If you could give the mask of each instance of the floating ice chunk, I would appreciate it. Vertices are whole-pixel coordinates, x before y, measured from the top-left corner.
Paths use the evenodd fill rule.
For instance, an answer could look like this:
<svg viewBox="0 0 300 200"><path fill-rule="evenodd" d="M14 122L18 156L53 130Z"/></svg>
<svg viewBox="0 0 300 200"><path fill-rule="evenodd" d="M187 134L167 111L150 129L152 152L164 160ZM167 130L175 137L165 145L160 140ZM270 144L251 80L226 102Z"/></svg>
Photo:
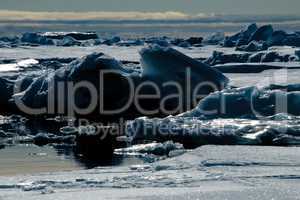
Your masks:
<svg viewBox="0 0 300 200"><path fill-rule="evenodd" d="M133 40L121 41L116 44L119 46L124 46L128 47L135 46L140 46L144 45L144 42L143 41L139 39L137 39Z"/></svg>
<svg viewBox="0 0 300 200"><path fill-rule="evenodd" d="M268 47L265 42L260 43L256 41L251 41L248 45L238 46L236 50L241 51L253 52L267 50L268 48Z"/></svg>
<svg viewBox="0 0 300 200"><path fill-rule="evenodd" d="M18 43L19 39L17 36L6 36L4 37L0 37L0 42L11 43Z"/></svg>
<svg viewBox="0 0 300 200"><path fill-rule="evenodd" d="M232 36L227 37L225 38L223 46L226 47L232 47L236 46L247 45L249 42L249 40L252 35L258 28L256 24L251 24L248 26L243 30L237 33Z"/></svg>
<svg viewBox="0 0 300 200"><path fill-rule="evenodd" d="M245 88L231 89L226 89L220 92L216 92L208 96L199 102L198 107L191 111L181 116L188 117L195 117L203 115L209 116L220 117L234 117L252 114L251 106L254 99L258 96L259 90L255 87L249 87Z"/></svg>
<svg viewBox="0 0 300 200"><path fill-rule="evenodd" d="M261 61L262 62L274 62L279 61L279 62L281 61L281 57L278 52L274 51L271 51L267 53L262 56Z"/></svg>
<svg viewBox="0 0 300 200"><path fill-rule="evenodd" d="M259 89L256 87L251 87L232 89L226 89L220 92L216 92L208 96L199 102L199 105L193 110L182 115L182 116L186 117L209 116L214 118L219 117L224 117L228 118L235 117L250 117L269 116L274 115L280 113L286 113L294 115L300 115L300 110L297 105L300 100L300 91L294 91L299 89L294 86L295 90L292 90L289 92L284 91L284 87L280 90L276 90L276 87L271 88L267 89Z"/></svg>
<svg viewBox="0 0 300 200"><path fill-rule="evenodd" d="M300 144L300 137L288 135L283 135L279 137L278 137L273 140L273 143L278 145L285 146L299 146Z"/></svg>
<svg viewBox="0 0 300 200"><path fill-rule="evenodd" d="M70 126L66 126L61 128L60 127L60 132L66 135L69 135L78 133L78 129L76 127Z"/></svg>
<svg viewBox="0 0 300 200"><path fill-rule="evenodd" d="M204 44L215 45L220 44L225 38L225 34L222 32L219 32L215 33L204 38L203 41Z"/></svg>
<svg viewBox="0 0 300 200"><path fill-rule="evenodd" d="M204 81L209 81L214 84L218 86L226 86L229 81L223 74L209 66L187 56L172 48L156 46L158 45L155 45L148 48L145 48L140 51L141 57L141 62L143 66L143 70L142 75L145 77L151 77L164 80L172 80L177 81L181 84L184 80L184 76L189 68L191 71L192 79L191 81L193 85L198 84Z"/></svg>
<svg viewBox="0 0 300 200"><path fill-rule="evenodd" d="M54 41L52 39L48 38L45 36L41 35L38 33L24 33L21 38L21 41L26 43L30 43L42 45L54 45Z"/></svg>
<svg viewBox="0 0 300 200"><path fill-rule="evenodd" d="M82 45L80 44L89 45L94 45L98 42L98 37L96 33L90 32L60 32L48 32L42 33L38 32L36 33L24 33L21 38L20 41L28 45L27 43L29 43L29 45L50 45L67 46ZM89 42L87 41L90 40Z"/></svg>
<svg viewBox="0 0 300 200"><path fill-rule="evenodd" d="M73 79L80 76L81 74L86 73L100 73L100 70L113 70L121 72L126 72L128 71L123 68L121 63L115 59L102 53L94 53L79 59L78 59L72 62L66 72L68 73L69 70L68 78ZM100 74L96 74L94 75L98 75Z"/></svg>
<svg viewBox="0 0 300 200"><path fill-rule="evenodd" d="M180 43L179 42L178 46L183 48L187 48L192 46L191 45L189 42L185 41L184 41Z"/></svg>
<svg viewBox="0 0 300 200"><path fill-rule="evenodd" d="M270 44L274 41L271 41L272 39L275 40L277 41L278 38L275 38L276 34L273 39L272 37L273 31L273 29L271 25L266 25L258 28L256 24L252 24L247 27L247 28L232 36L227 37L225 38L223 46L228 47L235 47L233 46L241 47L237 49L239 50L250 51L254 51L263 50L267 48L267 45L260 46L257 42L258 42L265 41L263 42L269 41L268 44Z"/></svg>
<svg viewBox="0 0 300 200"><path fill-rule="evenodd" d="M174 143L171 141L166 141L168 142L160 143L154 143L144 144L134 145L131 147L120 149L116 149L115 152L118 153L133 153L152 154L161 156L166 155L170 155L168 154L172 151L179 150L183 150L183 146L182 145L178 143ZM175 151L174 154L175 156Z"/></svg>
<svg viewBox="0 0 300 200"><path fill-rule="evenodd" d="M111 45L115 44L121 41L121 38L117 36L114 37L110 39L108 39L102 42L104 43L102 44Z"/></svg>
<svg viewBox="0 0 300 200"><path fill-rule="evenodd" d="M220 145L280 145L278 146L294 145L298 144L300 136L299 117L289 117L284 119L274 120L273 117L255 120L251 119L229 118L231 119L209 119L205 118L199 119L182 115L161 119L139 118L128 124L133 127L128 133L135 135L135 139L139 140L143 139L150 140L160 140L158 141L171 140L183 144L185 148L194 148L203 145L211 144Z"/></svg>
<svg viewBox="0 0 300 200"><path fill-rule="evenodd" d="M290 55L288 58L289 63L290 62L293 62L300 61L298 56L294 55Z"/></svg>
<svg viewBox="0 0 300 200"><path fill-rule="evenodd" d="M149 165L132 165L131 167L130 165L130 170L137 171L147 171L151 169L151 166Z"/></svg>
<svg viewBox="0 0 300 200"><path fill-rule="evenodd" d="M66 37L71 37L77 40L83 40L98 39L98 35L96 33L92 32L46 32L39 35L44 36L50 39L64 39Z"/></svg>
<svg viewBox="0 0 300 200"><path fill-rule="evenodd" d="M26 60L22 60L18 62L17 61L17 65L20 67L25 67L23 68L34 65L39 64L39 61L35 59L24 59Z"/></svg>
<svg viewBox="0 0 300 200"><path fill-rule="evenodd" d="M248 62L253 63L257 63L261 62L261 58L266 54L262 52L257 52L259 53L255 53L250 56L249 55Z"/></svg>
<svg viewBox="0 0 300 200"><path fill-rule="evenodd" d="M283 43L285 39L288 35L285 31L277 30L279 31L274 31L271 37L268 38L267 43L270 46L276 46L274 45L279 46L285 44Z"/></svg>
<svg viewBox="0 0 300 200"><path fill-rule="evenodd" d="M143 139L148 140L157 140L161 141L170 140L183 144L185 148L194 148L202 145L211 144L218 144L222 145L227 144L250 144L251 142L249 139L243 138L236 132L242 127L240 123L234 123L230 119L228 122L219 120L215 121L200 120L195 118L177 116L179 117L173 117L162 119L154 119L140 118L135 120L128 125L132 127L128 132L128 134L134 134L137 140ZM171 155L173 153L168 153Z"/></svg>
<svg viewBox="0 0 300 200"><path fill-rule="evenodd" d="M189 38L185 41L192 45L200 45L202 43L203 39L202 37L193 37Z"/></svg>
<svg viewBox="0 0 300 200"><path fill-rule="evenodd" d="M11 64L0 64L0 71L3 72L8 72L19 71L20 68L19 68L17 64L13 63Z"/></svg>
<svg viewBox="0 0 300 200"><path fill-rule="evenodd" d="M286 33L285 31L279 30L274 31L272 26L270 25L265 25L258 28L256 25L257 24L253 24L249 26L248 25L247 29L241 31L231 36L226 37L223 43L224 48L225 47L235 47L245 46L242 48L245 48L249 43L254 41L262 43L262 40L266 45L267 46L294 46L299 47L300 45L300 34L296 32L297 33Z"/></svg>
<svg viewBox="0 0 300 200"><path fill-rule="evenodd" d="M66 47L73 46L77 46L81 45L81 42L78 41L72 37L68 36L66 37L65 37L61 40L60 40L57 42L56 43L57 46L62 46Z"/></svg>
<svg viewBox="0 0 300 200"><path fill-rule="evenodd" d="M169 47L170 45L169 41L168 43L168 38L166 37L162 37L158 38L154 37L155 38L149 38L146 40L144 41L148 44L158 45L164 47Z"/></svg>
<svg viewBox="0 0 300 200"><path fill-rule="evenodd" d="M24 59L26 60L22 60L16 63L4 64L0 64L0 72L11 72L18 71L22 68L27 68L32 66L35 65L39 64L39 61L38 61L34 59Z"/></svg>
<svg viewBox="0 0 300 200"><path fill-rule="evenodd" d="M211 66L219 64L232 63L243 63L247 62L247 61L251 55L250 53L246 53L240 54L241 53L235 54L226 54L222 52L214 51L211 57L210 57L204 62Z"/></svg>
<svg viewBox="0 0 300 200"><path fill-rule="evenodd" d="M273 27L270 25L266 25L259 27L251 36L249 40L249 42L254 41L267 41L268 39L272 37L273 31Z"/></svg>
<svg viewBox="0 0 300 200"><path fill-rule="evenodd" d="M47 186L46 184L34 184L32 185L24 185L22 188L23 191L37 191L44 190L48 187Z"/></svg>
<svg viewBox="0 0 300 200"><path fill-rule="evenodd" d="M66 67L58 69L56 71L44 74L34 79L32 83L25 90L20 90L21 92L14 95L14 101L22 101L26 105L32 108L41 108L47 106L47 95L54 95L52 96L55 100L57 98L55 91L55 86L57 82L64 82L71 81L74 83L85 80L96 86L100 81L100 71L106 69L113 70L117 73L123 73L121 74L117 74L114 78L116 79L115 83L119 89L125 86L120 83L123 75L127 70L123 68L120 63L116 60L107 56L102 53L94 53L83 58L75 60ZM83 94L84 93L79 93L74 97L76 101L80 104L88 104L88 96ZM60 101L61 104L65 104L68 102ZM63 95L67 96L67 91L63 91L66 93ZM109 88L112 88L111 84Z"/></svg>

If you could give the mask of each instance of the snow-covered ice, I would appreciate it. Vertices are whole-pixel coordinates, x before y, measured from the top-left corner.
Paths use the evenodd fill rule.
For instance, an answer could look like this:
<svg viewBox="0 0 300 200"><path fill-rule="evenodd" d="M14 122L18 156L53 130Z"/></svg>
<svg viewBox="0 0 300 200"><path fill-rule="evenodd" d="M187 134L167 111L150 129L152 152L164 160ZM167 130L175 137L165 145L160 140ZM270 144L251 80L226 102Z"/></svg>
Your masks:
<svg viewBox="0 0 300 200"><path fill-rule="evenodd" d="M298 147L279 148L275 147L233 146L204 146L187 153L178 157L172 158L146 165L119 167L105 167L82 171L60 172L56 172L31 175L21 175L13 177L0 177L0 197L5 200L21 198L25 200L28 199L66 199L70 198L75 199L93 199L97 198L106 199L216 199L295 199L299 196L299 187L300 167L299 159L300 151Z"/></svg>

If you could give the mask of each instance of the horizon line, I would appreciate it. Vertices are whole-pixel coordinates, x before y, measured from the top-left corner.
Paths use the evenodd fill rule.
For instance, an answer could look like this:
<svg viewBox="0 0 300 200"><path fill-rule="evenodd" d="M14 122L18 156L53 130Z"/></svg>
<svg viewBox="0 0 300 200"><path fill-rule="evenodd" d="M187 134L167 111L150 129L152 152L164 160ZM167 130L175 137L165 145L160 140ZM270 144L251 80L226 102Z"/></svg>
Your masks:
<svg viewBox="0 0 300 200"><path fill-rule="evenodd" d="M290 14L271 14L263 14L259 15L255 14L218 14L212 13L208 14L204 13L193 14L189 14L182 12L176 11L154 12L128 11L64 11L31 11L9 10L0 10L0 21L35 21L44 20L48 21L65 20L110 20L114 21L125 20L131 20L135 21L142 20L194 20L224 18L232 19L240 17L247 17L258 18L258 19L266 17L267 18L284 18L288 20L294 19L299 21L300 15Z"/></svg>

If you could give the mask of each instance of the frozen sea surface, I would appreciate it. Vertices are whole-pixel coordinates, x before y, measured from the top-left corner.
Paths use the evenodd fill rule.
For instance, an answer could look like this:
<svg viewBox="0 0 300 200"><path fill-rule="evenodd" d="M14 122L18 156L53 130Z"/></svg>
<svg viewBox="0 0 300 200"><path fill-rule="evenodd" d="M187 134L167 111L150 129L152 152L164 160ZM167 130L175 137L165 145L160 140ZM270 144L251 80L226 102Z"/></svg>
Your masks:
<svg viewBox="0 0 300 200"><path fill-rule="evenodd" d="M54 57L63 58L69 58L67 57L75 58L84 56L90 54L94 52L102 52L115 58L119 60L135 61L139 61L140 57L138 51L144 47L142 46L138 46L124 47L116 46L98 45L100 46L80 47L66 47L46 46L30 47L4 48L0 48L0 60L11 59L13 58L19 60L17 59L36 58L34 59L43 58L56 58ZM187 49L178 47L177 49L186 54L192 57L199 58L201 57L206 58L212 55L212 51L219 51L228 53L232 53L237 52L232 48L225 48L213 45L203 47Z"/></svg>
<svg viewBox="0 0 300 200"><path fill-rule="evenodd" d="M300 183L300 147L290 147L286 148L274 147L234 146L203 146L181 156L145 165L138 165L118 167L105 167L82 171L60 172L11 177L0 177L0 199L50 199L93 199L97 198L106 199L227 199L298 199L300 193L299 189Z"/></svg>
<svg viewBox="0 0 300 200"><path fill-rule="evenodd" d="M195 150L187 151L180 149L172 154L179 157L170 158L152 163L147 163L125 160L126 164L115 166L101 167L85 170L72 160L62 160L49 148L45 155L45 149L36 149L33 157L28 158L16 153L19 147L10 147L0 150L2 173L0 177L0 200L15 199L78 199L196 199L299 199L300 193L299 189L300 183L300 147L267 147L245 146L203 146ZM122 47L101 45L89 47L59 47L51 46L4 48L0 48L0 61L14 59L15 63L0 64L0 73L14 72L36 64L34 59L57 58L76 58L96 52L103 52L119 60L136 62L140 60L139 52L143 46ZM257 73L225 73L230 80L230 85L239 87L250 86L264 87L274 83L280 85L299 83L300 69L290 69L276 70L272 69ZM215 50L227 54L245 54L232 48L225 48L218 46L210 45L202 47L180 48L176 47L176 49L194 58L206 59L212 55ZM225 120L219 119L207 122L208 128L217 129L219 124L229 126L234 130L242 126L249 127L250 120L232 119ZM291 47L273 47L268 51L275 51L281 54L294 54L296 49ZM253 131L258 127L265 128L276 121L255 121ZM22 150L25 155L31 155L32 146ZM269 64L286 66L296 64L275 62ZM245 138L258 136L249 133ZM19 165L23 169L19 171L14 165ZM33 167L38 167L35 162L39 162L39 170ZM57 166L49 168L52 162ZM10 168L15 168L12 172L6 171ZM298 123L293 125L298 131ZM292 141L298 141L293 136ZM17 160L22 161L23 167ZM130 149L125 153L132 153ZM15 175L24 173L28 175ZM280 127L281 123L275 126ZM43 166L45 170L40 170Z"/></svg>

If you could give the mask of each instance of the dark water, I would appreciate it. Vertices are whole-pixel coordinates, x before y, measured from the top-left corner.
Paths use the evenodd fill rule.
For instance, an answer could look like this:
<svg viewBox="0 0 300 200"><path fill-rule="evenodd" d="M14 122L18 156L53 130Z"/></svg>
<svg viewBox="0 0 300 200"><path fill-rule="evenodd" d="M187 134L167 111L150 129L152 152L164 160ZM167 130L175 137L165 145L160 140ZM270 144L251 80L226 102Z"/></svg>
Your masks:
<svg viewBox="0 0 300 200"><path fill-rule="evenodd" d="M42 147L31 144L18 145L8 146L0 150L0 176L8 176L22 174L31 174L47 172L64 171L69 171L81 169L90 169L95 167L106 166L126 166L143 163L143 161L136 157L131 157L119 155L113 155L112 159L106 160L90 160L78 157L74 155L72 147L60 146L44 146Z"/></svg>
<svg viewBox="0 0 300 200"><path fill-rule="evenodd" d="M78 154L73 143L56 143L40 146L35 145L31 138L40 133L47 135L54 134L58 136L63 134L59 130L62 126L66 125L64 122L56 123L43 120L30 120L26 121L18 116L11 116L9 117L1 116L0 123L0 131L8 135L7 137L0 136L0 176L23 174L30 174L43 172L64 171L83 169L89 169L102 166L124 166L143 163L143 160L135 156L119 155L114 154L112 157L95 159L97 158L89 159L79 154Z"/></svg>

